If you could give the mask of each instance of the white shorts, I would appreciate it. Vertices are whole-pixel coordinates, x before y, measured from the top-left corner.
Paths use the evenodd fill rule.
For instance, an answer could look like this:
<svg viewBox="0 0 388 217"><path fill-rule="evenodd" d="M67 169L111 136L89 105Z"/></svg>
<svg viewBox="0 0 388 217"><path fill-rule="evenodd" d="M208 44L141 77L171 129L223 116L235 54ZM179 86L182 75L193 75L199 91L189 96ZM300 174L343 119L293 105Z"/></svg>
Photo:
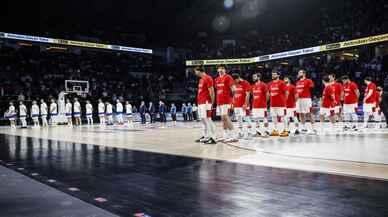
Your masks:
<svg viewBox="0 0 388 217"><path fill-rule="evenodd" d="M247 116L246 111L244 108L240 107L241 108L234 108L234 112L235 116L247 117L245 116Z"/></svg>
<svg viewBox="0 0 388 217"><path fill-rule="evenodd" d="M286 111L286 117L296 117L297 116L296 113L296 108L287 108Z"/></svg>
<svg viewBox="0 0 388 217"><path fill-rule="evenodd" d="M268 114L267 116L267 109L265 108L253 108L252 110L252 114L253 118L267 118Z"/></svg>
<svg viewBox="0 0 388 217"><path fill-rule="evenodd" d="M284 117L286 114L286 108L284 107L272 107L270 108L271 116L274 117Z"/></svg>
<svg viewBox="0 0 388 217"><path fill-rule="evenodd" d="M207 118L207 115L208 111L212 109L211 106L212 108L211 104L202 104L198 105L198 115L199 119L203 119Z"/></svg>
<svg viewBox="0 0 388 217"><path fill-rule="evenodd" d="M327 108L321 107L320 110L320 115L327 117L333 116L335 113L335 109L333 108Z"/></svg>
<svg viewBox="0 0 388 217"><path fill-rule="evenodd" d="M220 116L228 115L229 110L231 107L231 105L229 104L225 104L223 105L218 105L217 108Z"/></svg>
<svg viewBox="0 0 388 217"><path fill-rule="evenodd" d="M344 114L352 114L357 112L358 104L356 103L352 104L344 104L343 106L343 110Z"/></svg>
<svg viewBox="0 0 388 217"><path fill-rule="evenodd" d="M312 102L311 98L299 98L296 103L296 109L297 113L299 113L306 114L311 113L312 103Z"/></svg>
<svg viewBox="0 0 388 217"><path fill-rule="evenodd" d="M375 104L363 104L363 112L366 113L372 114L374 112L375 108Z"/></svg>
<svg viewBox="0 0 388 217"><path fill-rule="evenodd" d="M341 106L335 106L334 110L335 114L340 114L342 109Z"/></svg>

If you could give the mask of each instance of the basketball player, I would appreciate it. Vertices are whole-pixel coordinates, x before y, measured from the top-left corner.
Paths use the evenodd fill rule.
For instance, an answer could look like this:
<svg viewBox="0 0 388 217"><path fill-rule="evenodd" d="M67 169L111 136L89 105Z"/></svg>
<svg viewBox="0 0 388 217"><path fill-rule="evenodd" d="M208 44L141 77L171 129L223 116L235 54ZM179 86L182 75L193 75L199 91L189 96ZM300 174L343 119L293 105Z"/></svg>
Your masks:
<svg viewBox="0 0 388 217"><path fill-rule="evenodd" d="M52 126L56 126L57 124L57 117L58 113L57 102L56 104L55 99L51 99L50 110L50 116L51 124Z"/></svg>
<svg viewBox="0 0 388 217"><path fill-rule="evenodd" d="M230 108L231 110L232 96L232 92L234 92L234 81L231 76L227 74L227 69L226 65L219 65L216 67L219 75L215 80L215 84L217 91L217 99L216 97L217 106L219 110L223 127L223 141L228 142L237 142L237 135L233 132L234 128L232 123L228 115Z"/></svg>
<svg viewBox="0 0 388 217"><path fill-rule="evenodd" d="M382 87L377 87L376 90L376 108L374 112L374 119L376 123L375 128L377 129L382 128L382 124L381 123L382 119L382 115L380 107L380 103L382 99Z"/></svg>
<svg viewBox="0 0 388 217"><path fill-rule="evenodd" d="M116 118L118 122L118 124L122 125L124 123L123 116L123 106L119 99L117 99L116 104Z"/></svg>
<svg viewBox="0 0 388 217"><path fill-rule="evenodd" d="M89 100L87 100L86 103L85 107L87 122L88 125L92 125L94 124L93 121L93 107Z"/></svg>
<svg viewBox="0 0 388 217"><path fill-rule="evenodd" d="M10 102L9 105L9 107L5 114L6 118L8 118L9 119L11 128L16 128L16 119L17 115L16 110L13 104L13 102Z"/></svg>
<svg viewBox="0 0 388 217"><path fill-rule="evenodd" d="M39 106L38 106L36 101L35 100L32 102L31 113L31 117L33 121L34 127L39 127Z"/></svg>
<svg viewBox="0 0 388 217"><path fill-rule="evenodd" d="M203 127L202 137L195 141L198 142L202 142L206 144L216 144L215 130L215 126L212 120L212 105L214 104L215 98L214 85L212 77L206 74L203 66L199 66L194 69L195 75L200 78L198 86L197 102L198 106L198 116L202 123Z"/></svg>
<svg viewBox="0 0 388 217"><path fill-rule="evenodd" d="M332 72L329 76L331 84L334 86L335 94L335 116L336 122L341 123L343 118L342 119L341 110L341 100L343 97L343 85L336 80L336 75L333 73ZM340 124L339 127L342 127Z"/></svg>
<svg viewBox="0 0 388 217"><path fill-rule="evenodd" d="M130 125L133 123L133 119L132 121L133 115L133 108L129 101L126 101L125 107L126 115L127 124Z"/></svg>
<svg viewBox="0 0 388 217"><path fill-rule="evenodd" d="M102 99L97 100L99 101L98 105L98 109L99 123L100 125L104 125L105 123L105 105L102 100Z"/></svg>
<svg viewBox="0 0 388 217"><path fill-rule="evenodd" d="M328 117L332 125L332 129L334 129L335 125L335 107L337 103L336 104L335 91L335 87L332 83L332 81L329 76L324 76L323 79L324 88L322 96L320 112L320 116L321 132L325 131L324 130L324 126L325 118Z"/></svg>
<svg viewBox="0 0 388 217"><path fill-rule="evenodd" d="M106 102L106 113L107 121L107 125L113 125L113 107L111 103L110 102Z"/></svg>
<svg viewBox="0 0 388 217"><path fill-rule="evenodd" d="M244 138L242 137L247 138L249 133L249 131L248 131L251 127L251 123L250 119L247 115L247 110L249 110L249 102L251 90L251 86L249 82L241 78L240 74L236 73L235 72L232 76L234 80L234 84L235 88L233 100L233 106L234 112L238 122L239 133L239 137ZM244 125L244 121L248 123Z"/></svg>
<svg viewBox="0 0 388 217"><path fill-rule="evenodd" d="M358 116L357 115L358 102L360 94L357 84L354 82L350 81L349 76L346 75L342 77L344 94L343 101L344 102L343 107L343 111L344 115L345 125L344 129L345 131L351 129L356 131L357 129Z"/></svg>
<svg viewBox="0 0 388 217"><path fill-rule="evenodd" d="M269 95L267 85L263 82L261 81L262 77L263 76L259 73L255 74L253 74L252 79L254 83L251 88L252 88L252 93L253 97L252 102L252 116L254 120L255 123L256 121L256 136L261 137L268 137L270 134L267 129L268 127L267 101L269 100ZM260 122L263 122L263 126L261 131Z"/></svg>
<svg viewBox="0 0 388 217"><path fill-rule="evenodd" d="M175 105L175 103L172 103L171 105L170 112L172 120L174 123L175 125L176 123L176 119L177 109ZM199 112L199 107L198 110Z"/></svg>
<svg viewBox="0 0 388 217"><path fill-rule="evenodd" d="M65 112L65 114L67 118L67 122L68 126L72 126L72 104L70 100L71 99L66 99Z"/></svg>
<svg viewBox="0 0 388 217"><path fill-rule="evenodd" d="M289 130L290 128L290 120L291 122L291 119L295 126L295 131L293 132L297 135L300 134L299 129L299 122L297 117L296 108L296 89L294 85L292 83L290 78L289 77L285 77L284 80L285 83L287 88L288 94L288 96L286 100L286 119L285 117L286 123L286 130L290 132Z"/></svg>
<svg viewBox="0 0 388 217"><path fill-rule="evenodd" d="M78 98L73 99L75 100L74 103L73 107L74 111L73 116L74 114L75 122L76 126L80 126L81 124L81 106L78 100Z"/></svg>
<svg viewBox="0 0 388 217"><path fill-rule="evenodd" d="M283 80L280 80L280 75L279 73L275 68L272 72L272 82L268 83L268 87L270 95L270 111L272 120L274 125L272 131L271 136L278 136L285 137L289 136L289 134L285 127L286 126L285 122L286 108L286 100L288 96L288 93L287 88ZM283 123L283 130L280 134L279 131L278 125L280 124Z"/></svg>
<svg viewBox="0 0 388 217"><path fill-rule="evenodd" d="M306 128L306 119L309 119L311 126L311 130L315 135L316 131L314 128L314 118L312 112L312 107L311 90L314 86L313 80L307 79L305 70L300 70L298 73L298 81L296 84L296 110L299 115L301 123L302 132L309 132Z"/></svg>
<svg viewBox="0 0 388 217"><path fill-rule="evenodd" d="M26 122L27 114L27 108L24 104L23 101L20 101L19 104L19 116L22 126L21 128L27 128L27 120Z"/></svg>
<svg viewBox="0 0 388 217"><path fill-rule="evenodd" d="M45 100L41 99L40 110L42 122L42 126L44 127L48 127L47 114L48 116L48 109L47 104L43 101Z"/></svg>
<svg viewBox="0 0 388 217"><path fill-rule="evenodd" d="M370 117L373 116L376 106L376 86L372 81L371 77L366 77L364 80L364 81L367 86L367 88L365 89L363 105L364 119L364 128L368 128L368 122Z"/></svg>

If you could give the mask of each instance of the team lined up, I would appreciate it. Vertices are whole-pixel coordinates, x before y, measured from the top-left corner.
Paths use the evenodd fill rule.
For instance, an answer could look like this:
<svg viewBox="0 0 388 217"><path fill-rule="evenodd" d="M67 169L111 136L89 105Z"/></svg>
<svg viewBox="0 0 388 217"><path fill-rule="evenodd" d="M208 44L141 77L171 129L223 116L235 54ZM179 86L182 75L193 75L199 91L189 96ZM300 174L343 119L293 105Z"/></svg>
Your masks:
<svg viewBox="0 0 388 217"><path fill-rule="evenodd" d="M197 142L214 143L215 137L210 117L213 103L217 105L217 112L221 117L223 125L223 136L222 140L231 142L235 141L240 137L246 137L250 135L263 136L277 136L288 137L290 132L290 121L295 124L295 135L304 132L317 134L312 108L312 96L311 92L314 87L314 82L306 77L306 71L301 69L298 73L298 80L294 86L288 76L280 80L280 74L276 70L272 70L272 81L266 84L262 80L262 75L258 73L252 75L253 85L236 74L228 75L226 65L217 65L218 77L214 80L204 72L203 67L196 67L193 72L200 77L197 96L199 116L203 121L204 129L202 138ZM346 76L341 77L343 84L336 81L334 73L323 77L324 89L322 95L320 110L320 121L322 130L324 121L328 118L334 127L340 127L346 130L352 129L356 130L356 124L358 120L357 111L360 94L357 85ZM369 119L372 115L375 121L381 120L381 115L379 111L379 103L381 96L381 91L369 77L365 78L366 88L363 102L364 122L366 128ZM228 115L230 110L233 110L238 122L238 129L234 131L234 127ZM273 123L272 133L268 131L268 119L270 114ZM271 113L267 114L268 101ZM340 126L344 117L344 126Z"/></svg>

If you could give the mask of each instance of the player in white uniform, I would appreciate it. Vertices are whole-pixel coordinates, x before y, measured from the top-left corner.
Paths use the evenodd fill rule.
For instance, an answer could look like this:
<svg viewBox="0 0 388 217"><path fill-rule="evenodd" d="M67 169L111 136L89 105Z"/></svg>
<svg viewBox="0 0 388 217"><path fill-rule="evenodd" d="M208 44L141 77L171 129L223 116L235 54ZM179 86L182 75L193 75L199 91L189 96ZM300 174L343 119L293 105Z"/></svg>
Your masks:
<svg viewBox="0 0 388 217"><path fill-rule="evenodd" d="M89 125L93 125L93 107L89 100L87 100L86 103L85 108L86 112L87 124Z"/></svg>
<svg viewBox="0 0 388 217"><path fill-rule="evenodd" d="M132 124L132 116L133 110L132 105L128 102L130 101L126 101L125 110L126 108L126 117L128 125Z"/></svg>
<svg viewBox="0 0 388 217"><path fill-rule="evenodd" d="M119 125L123 124L124 120L123 119L123 106L121 102L119 101L121 100L117 100L116 103L116 117L118 124L121 124Z"/></svg>
<svg viewBox="0 0 388 217"><path fill-rule="evenodd" d="M47 114L48 116L48 109L47 104L43 101L45 100L41 99L40 110L42 122L42 126L44 127L48 127Z"/></svg>
<svg viewBox="0 0 388 217"><path fill-rule="evenodd" d="M110 102L106 102L106 108L107 124L109 125L113 125L113 107L111 103Z"/></svg>
<svg viewBox="0 0 388 217"><path fill-rule="evenodd" d="M27 120L26 122L27 114L27 108L24 104L23 101L20 101L19 104L19 116L22 126L22 128L27 128Z"/></svg>
<svg viewBox="0 0 388 217"><path fill-rule="evenodd" d="M78 100L78 98L73 99L75 100L74 103L73 108L74 106L73 111L74 109L73 113L75 120L75 124L78 126L82 125L81 124L81 106Z"/></svg>
<svg viewBox="0 0 388 217"><path fill-rule="evenodd" d="M105 123L105 105L102 101L102 99L97 100L99 101L98 106L98 111L99 121L100 125L104 125Z"/></svg>
<svg viewBox="0 0 388 217"><path fill-rule="evenodd" d="M50 110L50 118L51 124L52 126L56 126L57 124L58 109L57 104L55 101L55 99L51 99Z"/></svg>
<svg viewBox="0 0 388 217"><path fill-rule="evenodd" d="M72 104L70 100L71 99L67 99L66 101L65 110L65 114L67 118L67 122L70 127L72 124Z"/></svg>
<svg viewBox="0 0 388 217"><path fill-rule="evenodd" d="M31 113L31 117L33 121L34 127L39 127L39 106L38 106L36 101L35 100L32 102Z"/></svg>
<svg viewBox="0 0 388 217"><path fill-rule="evenodd" d="M9 107L5 114L5 117L9 119L10 123L10 125L12 128L16 128L16 116L17 116L15 108L12 101L11 103L10 101L9 106Z"/></svg>

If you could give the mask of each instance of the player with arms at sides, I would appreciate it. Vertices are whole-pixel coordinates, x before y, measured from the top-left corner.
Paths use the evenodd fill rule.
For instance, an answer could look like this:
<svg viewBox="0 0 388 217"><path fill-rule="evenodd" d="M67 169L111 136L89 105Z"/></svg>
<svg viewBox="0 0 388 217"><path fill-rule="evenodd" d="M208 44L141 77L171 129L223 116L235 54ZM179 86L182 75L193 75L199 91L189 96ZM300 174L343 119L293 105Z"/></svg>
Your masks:
<svg viewBox="0 0 388 217"><path fill-rule="evenodd" d="M273 124L273 129L271 133L271 136L276 136L287 137L289 134L285 127L286 127L285 121L286 109L286 100L288 96L288 93L286 85L284 81L280 79L280 74L275 68L272 72L272 80L268 85L269 92L270 96L270 112ZM280 134L279 132L279 124L280 124L283 123L283 130Z"/></svg>
<svg viewBox="0 0 388 217"><path fill-rule="evenodd" d="M343 99L343 85L339 82L336 79L336 75L333 73L332 72L329 76L331 84L333 85L335 93L335 117L336 121L338 124L342 123L343 117L342 119L341 111L342 113L341 104L341 99ZM344 127L340 125L339 125L340 128Z"/></svg>
<svg viewBox="0 0 388 217"><path fill-rule="evenodd" d="M8 119L10 123L11 128L16 128L16 121L17 115L15 107L13 103L14 102L10 102L9 104L9 108L8 109L5 113L5 117L8 118Z"/></svg>
<svg viewBox="0 0 388 217"><path fill-rule="evenodd" d="M106 123L105 116L105 105L102 100L103 99L99 99L98 102L98 110L99 122L100 126L104 125Z"/></svg>
<svg viewBox="0 0 388 217"><path fill-rule="evenodd" d="M73 107L74 111L73 116L74 114L75 122L76 126L80 126L81 124L81 106L79 102L78 98L75 98L74 105Z"/></svg>
<svg viewBox="0 0 388 217"><path fill-rule="evenodd" d="M345 124L344 129L346 131L351 129L356 131L357 129L358 118L357 114L358 102L360 94L358 87L356 83L351 81L349 77L349 76L346 75L342 77L344 94L343 99L343 112Z"/></svg>
<svg viewBox="0 0 388 217"><path fill-rule="evenodd" d="M65 114L67 118L67 122L68 126L72 126L72 102L71 104L70 99L66 99L65 112Z"/></svg>
<svg viewBox="0 0 388 217"><path fill-rule="evenodd" d="M364 81L367 86L364 93L363 107L364 117L364 124L363 128L368 128L368 122L370 117L374 115L374 112L376 108L376 94L377 96L376 89L377 89L375 84L372 81L371 77L366 77L364 80Z"/></svg>
<svg viewBox="0 0 388 217"><path fill-rule="evenodd" d="M314 85L313 81L307 78L306 75L306 71L304 70L299 70L298 75L298 81L296 84L296 110L299 115L300 120L301 124L302 132L309 132L306 128L306 119L309 119L311 126L311 132L315 134L316 134L316 130L314 128L314 119L312 111L312 107L311 90L314 86Z"/></svg>
<svg viewBox="0 0 388 217"><path fill-rule="evenodd" d="M239 137L244 138L242 137L247 138L249 135L249 131L251 128L251 121L247 114L249 111L249 107L250 107L249 103L251 91L251 87L250 83L242 78L241 78L240 74L236 73L232 73L232 78L234 79L234 83L235 89L233 99L233 106L234 112L238 122L239 133ZM243 124L245 120L246 124Z"/></svg>
<svg viewBox="0 0 388 217"><path fill-rule="evenodd" d="M51 124L52 126L56 126L57 124L58 109L57 104L55 100L56 99L51 99L50 110L50 116Z"/></svg>
<svg viewBox="0 0 388 217"><path fill-rule="evenodd" d="M93 107L89 100L87 100L86 103L85 107L87 122L88 125L92 125L94 124L93 121Z"/></svg>
<svg viewBox="0 0 388 217"><path fill-rule="evenodd" d="M320 112L320 116L321 132L324 132L324 126L325 118L328 117L332 125L332 129L336 128L335 127L335 108L336 104L335 93L335 87L332 85L330 77L326 75L327 76L324 76L322 81L324 85L324 88L322 96Z"/></svg>
<svg viewBox="0 0 388 217"><path fill-rule="evenodd" d="M122 125L124 123L123 116L123 109L124 109L122 104L119 99L117 99L116 104L116 117L118 124Z"/></svg>
<svg viewBox="0 0 388 217"><path fill-rule="evenodd" d="M133 108L129 101L126 101L125 108L126 114L126 118L128 126L130 126L133 122L132 117L133 119Z"/></svg>
<svg viewBox="0 0 388 217"><path fill-rule="evenodd" d="M290 131L290 121L292 121L293 122L295 126L295 131L293 132L297 135L300 134L299 129L299 122L297 117L296 106L296 89L291 80L289 77L284 77L284 81L286 85L288 93L288 96L286 100L286 129L289 133Z"/></svg>
<svg viewBox="0 0 388 217"><path fill-rule="evenodd" d="M108 101L107 103L106 101L106 113L107 121L107 125L113 125L113 108L112 104Z"/></svg>
<svg viewBox="0 0 388 217"><path fill-rule="evenodd" d="M27 114L27 108L24 104L23 101L20 101L19 104L19 116L22 126L22 128L27 128L27 120L26 122Z"/></svg>
<svg viewBox="0 0 388 217"><path fill-rule="evenodd" d="M256 121L256 136L259 137L268 137L270 134L267 129L268 127L268 119L267 102L269 99L268 87L267 86L263 81L262 83L262 75L259 73L252 75L252 79L254 83L251 87L252 91L252 117L254 121L255 123ZM263 122L263 126L261 127L259 122Z"/></svg>
<svg viewBox="0 0 388 217"><path fill-rule="evenodd" d="M42 126L44 127L48 127L47 114L48 116L48 107L44 100L42 99L41 98L40 110L42 122Z"/></svg>
<svg viewBox="0 0 388 217"><path fill-rule="evenodd" d="M31 110L31 119L32 117L34 127L39 127L39 106L37 105L37 101L34 100L32 103Z"/></svg>
<svg viewBox="0 0 388 217"><path fill-rule="evenodd" d="M234 81L232 77L227 73L227 69L226 65L217 65L217 71L219 76L215 79L215 83L217 94L216 100L218 109L220 114L223 127L223 141L228 142L237 142L237 135L234 131L234 126L230 119L229 115L229 109L231 109L232 98L232 94L234 90Z"/></svg>
<svg viewBox="0 0 388 217"><path fill-rule="evenodd" d="M381 110L380 105L382 98L382 87L377 87L376 90L376 108L374 112L374 119L376 123L375 128L378 129L382 128L382 122L381 124L382 118L382 114Z"/></svg>
<svg viewBox="0 0 388 217"><path fill-rule="evenodd" d="M204 66L198 66L194 68L195 75L199 78L198 91L197 97L198 111L198 116L201 121L203 126L203 130L202 137L195 141L197 142L202 142L205 144L216 144L215 126L212 120L212 105L214 104L215 100L214 84L211 76L207 75L203 67ZM176 112L176 107L174 112L173 110L171 113Z"/></svg>

